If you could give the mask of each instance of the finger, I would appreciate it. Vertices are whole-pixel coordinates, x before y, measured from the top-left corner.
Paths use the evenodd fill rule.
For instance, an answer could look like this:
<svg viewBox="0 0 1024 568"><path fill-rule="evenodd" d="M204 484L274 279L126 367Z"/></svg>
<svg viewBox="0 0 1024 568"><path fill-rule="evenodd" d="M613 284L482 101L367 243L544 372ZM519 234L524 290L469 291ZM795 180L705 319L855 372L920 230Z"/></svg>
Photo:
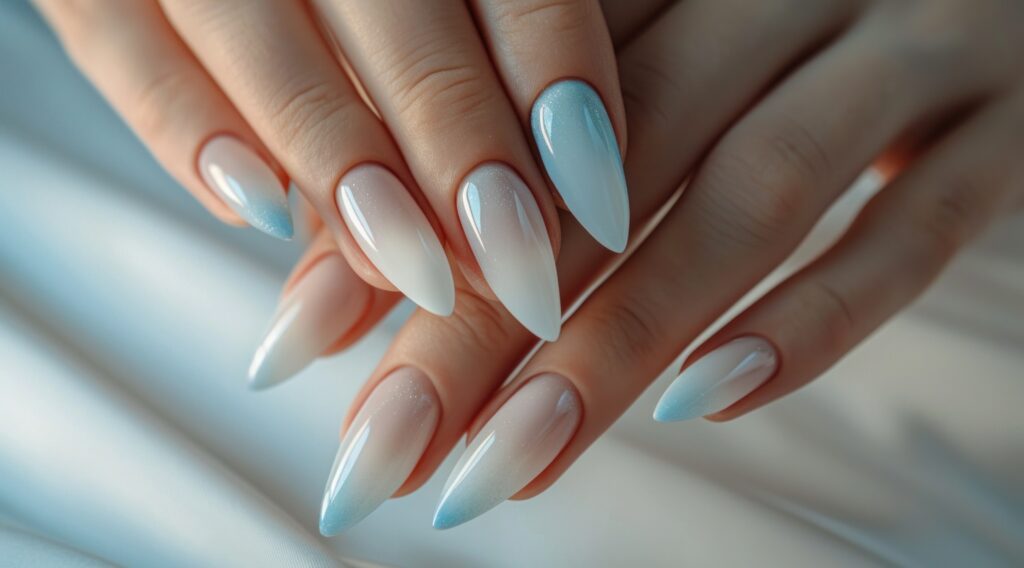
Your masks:
<svg viewBox="0 0 1024 568"><path fill-rule="evenodd" d="M711 151L687 191L646 242L568 321L560 342L543 347L508 388L497 396L494 405L513 404L517 389L538 377L558 375L576 390L583 408L575 435L557 441L564 444L551 462L517 495L526 498L553 482L699 334L790 253L829 205L905 128L955 108L975 95L943 74L923 76L902 72L904 63L883 45L871 29L855 28L796 70L733 127ZM491 476L478 459L453 472L473 493L475 468ZM490 427L485 425L467 452L475 452ZM535 450L550 458L550 449L538 442ZM463 512L466 516L483 512L479 507ZM484 420L492 412L490 404L481 415ZM495 411L493 420L500 421L502 410ZM492 498L480 503L497 504Z"/></svg>
<svg viewBox="0 0 1024 568"><path fill-rule="evenodd" d="M371 287L353 272L328 231L322 229L312 241L287 280L278 306L250 365L248 375L250 389L261 390L273 386L295 375L319 356L342 349L356 341L384 317L400 298L398 294Z"/></svg>
<svg viewBox="0 0 1024 568"><path fill-rule="evenodd" d="M450 268L437 234L416 200L419 194L394 143L377 117L361 101L307 12L290 3L235 0L162 1L170 22L288 171L339 243L339 247L359 275L378 288L396 288L428 311L444 315L452 310L454 291Z"/></svg>
<svg viewBox="0 0 1024 568"><path fill-rule="evenodd" d="M993 105L958 128L870 202L841 241L825 255L761 299L693 353L694 364L685 369L665 393L654 416L663 420L678 420L707 415L715 421L737 418L797 389L822 374L882 324L918 296L935 279L946 264L972 238L1024 197L1024 164L1018 159L1024 149L1024 97L1018 96ZM729 352L743 352L736 347L756 336L769 350L775 366L731 366L726 362Z"/></svg>
<svg viewBox="0 0 1024 568"><path fill-rule="evenodd" d="M625 249L629 231L628 197L621 156L626 144L626 126L613 46L598 0L522 0L518 2L504 2L497 0L472 0L476 19L506 90L522 122L531 126L536 146L549 177L568 209L588 232L603 246L620 253Z"/></svg>
<svg viewBox="0 0 1024 568"><path fill-rule="evenodd" d="M93 2L84 7L76 3L47 0L36 2L72 58L132 128L163 167L210 211L224 222L237 225L245 222L273 236L288 239L293 233L282 172L255 133L180 40L153 1L123 3Z"/></svg>
<svg viewBox="0 0 1024 568"><path fill-rule="evenodd" d="M405 0L386 3L323 1L317 3L347 58L402 149L403 155L438 217L455 257L464 270L483 278L469 278L473 283L485 281L495 296L532 332L548 341L557 337L561 315L553 261L558 238L554 204L537 168L514 111L497 77L465 4L448 0Z"/></svg>
<svg viewBox="0 0 1024 568"><path fill-rule="evenodd" d="M831 32L849 15L844 11L793 10L786 4L777 13L767 11L741 25L728 16L737 8L717 0L678 3L623 51L623 75L629 79L623 86L635 95L627 109L633 134L630 143L638 152L627 159L627 173L632 189L631 219L636 223L653 214L678 187L708 141L718 136L747 104L806 48L800 43L820 40L819 26ZM381 364L352 405L349 416L360 412L368 396L394 368L422 368L440 399L441 415L431 442L425 445L379 445L397 453L418 452L418 464L398 477L399 494L410 492L426 481L470 424L483 402L514 370L534 341L502 313L471 297L457 305L453 317L441 322L429 317L413 317L396 339ZM578 225L564 222L562 249L558 264L563 306L571 304L590 286L610 258L606 250L596 245ZM330 484L325 495L324 515L352 518L350 501L335 494L375 494L382 502L388 490L356 484ZM370 468L377 473L389 468L360 459L347 433L338 453L349 457L337 463L331 479L350 468ZM755 44L766 40L765 32L751 22L782 27L788 31L766 49ZM704 46L720 54L721 66L700 64ZM713 19L723 31L722 39L701 25L701 19ZM694 95L705 87L707 92L729 94L711 99ZM743 65L747 72L740 74L728 72L728 65ZM679 37L694 37L694 44L669 40ZM645 64L645 73L630 72ZM693 85L680 91L673 85ZM362 425L362 417L351 421ZM794 12L810 18L793 17Z"/></svg>

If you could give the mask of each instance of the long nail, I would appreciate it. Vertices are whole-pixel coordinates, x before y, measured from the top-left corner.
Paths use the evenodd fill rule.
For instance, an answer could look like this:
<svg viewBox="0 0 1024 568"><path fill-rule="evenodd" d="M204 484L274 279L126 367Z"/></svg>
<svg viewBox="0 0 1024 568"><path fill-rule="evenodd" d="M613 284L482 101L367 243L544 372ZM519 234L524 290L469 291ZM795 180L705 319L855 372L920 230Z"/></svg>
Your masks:
<svg viewBox="0 0 1024 568"><path fill-rule="evenodd" d="M370 299L369 292L340 255L330 254L317 261L282 300L261 343L256 352L249 368L249 387L255 390L264 389L279 383L299 372L315 359L328 347L354 326L362 315ZM349 282L359 284L354 286L345 286Z"/></svg>
<svg viewBox="0 0 1024 568"><path fill-rule="evenodd" d="M622 252L626 247L629 231L629 202L621 156L614 130L600 96L587 83L577 80L566 80L550 85L540 94L532 109L531 120L534 137L547 173L569 210L586 230L605 247L616 252Z"/></svg>
<svg viewBox="0 0 1024 568"><path fill-rule="evenodd" d="M680 421L708 415L721 411L742 399L774 375L777 367L777 355L773 346L763 339L756 337L744 337L734 340L712 351L685 369L668 388L659 401L654 412L654 420L661 422Z"/></svg>
<svg viewBox="0 0 1024 568"><path fill-rule="evenodd" d="M366 400L344 436L331 471L322 504L319 526L320 532L326 536L334 535L362 520L392 495L406 480L415 467L433 436L440 413L436 392L428 378L418 369L404 367L393 372L378 385Z"/></svg>
<svg viewBox="0 0 1024 568"><path fill-rule="evenodd" d="M553 252L541 212L530 190L514 171L502 164L490 163L479 166L465 178L459 192L458 208L462 226L486 281L500 301L530 331L548 342L557 339L561 323L560 300Z"/></svg>
<svg viewBox="0 0 1024 568"><path fill-rule="evenodd" d="M374 164L366 164L354 168L343 177L337 190L336 201L350 232L368 258L391 283L414 302L428 311L443 316L450 315L454 308L454 285L451 270L442 245L424 214L398 178L382 166Z"/></svg>
<svg viewBox="0 0 1024 568"><path fill-rule="evenodd" d="M200 152L199 159L200 172L207 185L216 192L227 205L252 226L272 236L286 240L290 239L294 232L286 191L275 173L251 148L232 136L222 135L209 140Z"/></svg>
<svg viewBox="0 0 1024 568"><path fill-rule="evenodd" d="M504 501L522 489L548 466L564 448L577 429L581 416L581 404L574 388L566 378L553 374L544 374L533 378L516 392L485 425L459 460L447 482L433 520L433 527L440 529L453 527L473 519Z"/></svg>

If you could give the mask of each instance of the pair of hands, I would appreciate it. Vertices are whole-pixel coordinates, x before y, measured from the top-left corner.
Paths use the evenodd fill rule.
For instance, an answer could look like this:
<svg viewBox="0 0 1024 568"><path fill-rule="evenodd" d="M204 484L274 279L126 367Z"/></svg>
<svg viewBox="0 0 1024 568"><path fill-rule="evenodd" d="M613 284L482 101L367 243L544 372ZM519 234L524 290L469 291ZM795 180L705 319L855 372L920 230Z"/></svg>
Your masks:
<svg viewBox="0 0 1024 568"><path fill-rule="evenodd" d="M399 300L399 294L375 286L372 257L353 242L333 200L335 179L363 160L382 162L409 188L414 178L436 215L430 216L463 272L452 316L442 319L421 310L411 317L353 404L324 500L320 529L327 535L351 526L392 495L406 494L423 484L464 433L472 439L444 490L433 524L442 528L465 522L510 497L528 498L548 487L706 327L788 255L828 207L861 171L875 164L889 179L838 243L730 322L697 350L657 407L655 418L668 421L705 415L720 421L742 415L809 382L920 293L970 237L1024 201L1024 4L1016 0L831 0L827 2L708 0L605 4L605 18L617 55L619 88L598 87L619 142L630 132L625 174L629 189L629 222L636 227L658 216L657 226L595 291L590 290L614 257L564 212L557 224L522 137L530 106L546 85L581 74L570 67L533 84L523 100L513 93L525 78L573 49L553 49L560 37L588 27L594 14L573 3L538 2L560 17L558 33L527 35L535 55L502 69L501 35L515 26L515 17L490 28L479 2L472 3L512 108L509 121L486 125L476 104L457 113L407 114L463 90L458 49L437 50L449 33L417 46L415 61L438 68L421 94L398 104L378 85L396 72L386 65L369 78L360 69L349 43L397 42L414 27L375 25L347 17L352 40L335 30L347 62L355 69L411 169L355 150L351 161L345 148L375 147L381 124L337 102L322 88L298 97L260 97L268 69L283 74L311 54L271 43L292 18L243 19L257 36L222 30L218 41L245 41L248 48L224 49L212 58L242 86L230 98L302 189L325 224L292 274L275 320L255 359L254 374L265 385L286 377L320 354L334 352L360 338ZM478 164L496 161L512 165L530 188L544 224L523 223L556 247L560 305L582 303L562 329L561 338L530 353L536 339L513 317L527 320L497 288L480 254L475 252L458 214L459 180ZM147 90L150 109L205 114L202 99L162 99ZM438 2L414 11L425 25L437 14L470 13L461 3ZM182 181L192 180L201 136L177 152L190 156ZM79 54L83 66L131 122L131 114ZM350 139L328 121L338 112L361 135ZM190 36L167 1L167 13L186 42ZM511 238L493 240L505 263ZM401 23L406 13L379 2L390 17ZM271 2L236 12L285 9ZM226 128L258 149L256 136ZM513 262L510 278L534 273ZM283 99L289 109L260 120ZM549 176L576 216L568 197L548 167ZM368 10L357 3L333 2L346 10ZM153 89L174 88L181 80L166 80ZM625 101L624 115L613 100L620 91ZM391 218L392 209L375 208L381 219ZM473 155L460 169L451 158ZM528 218L523 199L510 201ZM160 146L137 128L158 155ZM270 144L276 133L290 144ZM157 130L174 133L177 122ZM522 294L540 295L535 284Z"/></svg>

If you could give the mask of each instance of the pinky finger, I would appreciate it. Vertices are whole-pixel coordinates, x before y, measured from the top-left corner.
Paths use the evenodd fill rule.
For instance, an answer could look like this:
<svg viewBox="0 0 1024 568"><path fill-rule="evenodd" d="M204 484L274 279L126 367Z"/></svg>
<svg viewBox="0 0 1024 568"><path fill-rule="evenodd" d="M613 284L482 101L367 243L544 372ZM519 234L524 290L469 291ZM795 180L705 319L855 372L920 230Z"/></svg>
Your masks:
<svg viewBox="0 0 1024 568"><path fill-rule="evenodd" d="M54 29L70 56L145 144L162 166L220 220L235 225L246 223L282 240L291 238L293 231L282 170L242 117L173 30L158 6L151 0L132 2L93 2L85 3L36 0L36 5Z"/></svg>
<svg viewBox="0 0 1024 568"><path fill-rule="evenodd" d="M1024 96L993 104L962 123L868 203L844 238L822 257L773 290L698 348L658 403L653 417L668 423L702 416L714 421L732 420L804 386L832 366L856 345L925 290L962 246L1024 195L1024 165L1019 158L1024 152Z"/></svg>

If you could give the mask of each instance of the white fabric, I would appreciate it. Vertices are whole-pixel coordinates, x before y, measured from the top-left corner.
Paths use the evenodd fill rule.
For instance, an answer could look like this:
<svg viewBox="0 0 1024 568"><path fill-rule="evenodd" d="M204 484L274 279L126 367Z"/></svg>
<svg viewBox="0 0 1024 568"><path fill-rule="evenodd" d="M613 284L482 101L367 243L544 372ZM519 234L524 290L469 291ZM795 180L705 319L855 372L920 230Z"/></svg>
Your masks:
<svg viewBox="0 0 1024 568"><path fill-rule="evenodd" d="M49 565L308 566L340 564L343 557L404 566L532 566L821 565L1011 565L1024 561L1024 290L1024 222L1005 223L961 258L919 304L889 324L809 389L735 423L656 425L649 416L669 377L663 377L550 491L528 502L505 504L461 528L441 533L430 528L431 511L453 459L418 493L386 504L365 522L335 540L316 536L316 515L343 413L362 380L369 374L407 308L346 353L316 364L291 382L258 395L245 390L244 370L299 244L284 245L257 233L221 227L174 185L69 63L31 9L19 2L0 3L0 441L0 562ZM846 211L868 193L864 188L847 199ZM836 217L823 225L824 235L842 225Z"/></svg>

